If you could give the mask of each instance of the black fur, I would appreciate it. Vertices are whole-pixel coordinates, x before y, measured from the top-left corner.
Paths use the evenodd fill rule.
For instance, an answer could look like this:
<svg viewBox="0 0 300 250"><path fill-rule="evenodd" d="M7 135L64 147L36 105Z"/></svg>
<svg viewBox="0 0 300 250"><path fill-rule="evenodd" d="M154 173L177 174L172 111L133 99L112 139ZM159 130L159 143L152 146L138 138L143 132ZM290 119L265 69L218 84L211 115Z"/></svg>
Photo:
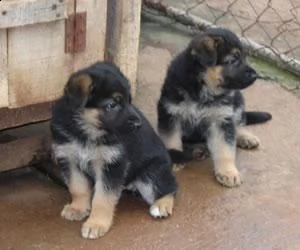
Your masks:
<svg viewBox="0 0 300 250"><path fill-rule="evenodd" d="M235 145L236 135L236 127L248 124L260 123L271 119L271 115L267 113L259 112L261 113L245 112L244 98L239 90L246 88L255 82L257 75L255 71L246 61L246 55L241 43L236 35L227 29L214 28L198 35L191 41L187 48L175 57L170 64L161 92L157 107L158 117L158 130L164 141L172 157L173 163L181 163L192 159L191 155L187 155L182 150L183 146L182 143L208 143L211 138L212 133L220 132L222 137L228 145ZM177 142L181 140L181 144Z"/></svg>
<svg viewBox="0 0 300 250"><path fill-rule="evenodd" d="M270 113L264 112L257 112L251 111L253 112L246 111L245 114L246 125L250 125L262 123L268 121L272 119L272 115Z"/></svg>
<svg viewBox="0 0 300 250"><path fill-rule="evenodd" d="M172 161L162 141L155 132L150 123L140 110L133 105L131 107L139 116L141 120L141 125L139 129L133 130L120 124L110 124L110 129L113 131L124 146L126 152L130 163L130 168L127 170L126 181L125 185L127 186L137 181L142 181L148 184L152 184L155 192L155 200L160 198L165 195L175 193L177 187L172 171Z"/></svg>
<svg viewBox="0 0 300 250"><path fill-rule="evenodd" d="M114 203L118 200L123 190L127 188L140 192L142 197L151 205L150 213L155 217L164 217L169 215L173 206L160 214L156 212L163 208L157 208L155 213L151 211L156 205L156 201L165 196L172 196L176 193L177 187L176 181L172 171L172 162L164 145L147 120L139 110L131 104L130 86L128 80L114 64L102 62L98 62L73 74L66 85L63 96L57 101L53 108L51 127L53 142L53 152L57 163L60 167L65 180L73 199L86 192L86 181L93 186L94 200L98 198L100 192ZM82 236L86 238L97 238L106 232L109 228L111 223L107 223L105 230L101 221L93 221L93 213L99 211L99 207L94 207L92 200L91 216L84 225L82 231ZM75 206L74 201L62 211L62 216L68 219L74 219L69 211L71 206ZM99 223L98 228L89 227L89 222L93 225ZM81 211L82 216L89 211Z"/></svg>

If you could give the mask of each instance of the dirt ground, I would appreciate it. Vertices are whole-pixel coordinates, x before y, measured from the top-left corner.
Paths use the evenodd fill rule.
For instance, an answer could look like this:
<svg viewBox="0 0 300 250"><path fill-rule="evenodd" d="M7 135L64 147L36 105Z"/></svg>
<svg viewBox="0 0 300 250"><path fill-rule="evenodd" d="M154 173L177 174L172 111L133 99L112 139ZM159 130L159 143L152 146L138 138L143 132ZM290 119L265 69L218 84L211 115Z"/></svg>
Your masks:
<svg viewBox="0 0 300 250"><path fill-rule="evenodd" d="M67 191L36 171L28 168L11 173L0 175L0 248L17 250L38 249L166 249L245 250L296 250L300 249L300 218L299 214L300 200L300 167L300 128L300 100L272 82L258 81L255 85L244 91L249 109L257 109L269 111L273 114L273 121L263 125L248 128L260 137L262 144L259 150L238 152L237 164L245 180L240 188L230 189L220 186L214 179L210 160L190 164L186 169L176 174L180 187L173 216L171 218L159 221L152 219L148 213L148 207L142 202L126 194L122 199L117 210L114 224L110 232L104 237L98 240L88 241L80 237L80 222L69 222L60 218L59 214L64 205L70 198ZM155 105L167 66L172 56L167 49L144 45L141 49L139 60L138 93L135 102L145 113L154 125L156 120Z"/></svg>

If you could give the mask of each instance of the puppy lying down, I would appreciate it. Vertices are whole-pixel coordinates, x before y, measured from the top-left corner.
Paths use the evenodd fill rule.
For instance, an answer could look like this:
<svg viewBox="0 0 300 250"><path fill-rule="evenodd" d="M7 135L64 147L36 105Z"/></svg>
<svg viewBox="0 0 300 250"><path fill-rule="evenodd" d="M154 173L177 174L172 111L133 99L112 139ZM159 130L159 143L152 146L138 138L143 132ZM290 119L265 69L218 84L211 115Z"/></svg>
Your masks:
<svg viewBox="0 0 300 250"><path fill-rule="evenodd" d="M128 189L137 191L150 206L150 213L154 218L166 217L172 214L177 184L172 172L171 160L163 143L154 131L150 124L138 109L131 104L130 87L127 79L115 65L108 63L98 62L71 75L65 87L64 93L54 106L51 127L53 142L53 153L56 162L60 167L65 181L73 200L62 209L61 216L68 220L82 220L88 218L83 224L81 230L82 237L89 239L95 239L101 237L110 229L113 222L114 211L123 190Z"/></svg>

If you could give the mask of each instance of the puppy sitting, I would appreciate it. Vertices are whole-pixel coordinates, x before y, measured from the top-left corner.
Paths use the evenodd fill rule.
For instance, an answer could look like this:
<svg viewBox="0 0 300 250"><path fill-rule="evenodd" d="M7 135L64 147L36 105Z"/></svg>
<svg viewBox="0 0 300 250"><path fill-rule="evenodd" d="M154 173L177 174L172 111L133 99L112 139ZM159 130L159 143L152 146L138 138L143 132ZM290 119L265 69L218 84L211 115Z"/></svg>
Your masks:
<svg viewBox="0 0 300 250"><path fill-rule="evenodd" d="M264 122L271 119L271 115L264 112L245 112L244 100L240 90L252 85L257 77L255 70L246 63L246 56L241 43L236 35L227 29L214 28L198 35L190 42L189 46L172 61L169 67L158 104L158 128L160 135L168 149L174 162L183 163L192 159L182 152L183 143L206 143L214 164L215 176L220 183L228 187L240 186L242 180L235 163L236 145L242 148L249 149L258 147L259 143L258 138L246 131L244 125Z"/></svg>
<svg viewBox="0 0 300 250"><path fill-rule="evenodd" d="M97 63L73 74L66 85L62 98L57 101L53 108L53 115L51 126L53 141L53 151L56 162L60 167L72 198L72 202L64 207L61 213L62 217L69 220L81 220L88 216L88 218L82 226L81 233L84 238L94 239L104 235L111 228L115 207L124 188L136 189L150 206L150 214L154 217L166 217L172 213L175 193L177 189L176 182L171 169L171 160L163 143L144 117L135 107L131 105L130 88L128 81L115 65L107 63Z"/></svg>

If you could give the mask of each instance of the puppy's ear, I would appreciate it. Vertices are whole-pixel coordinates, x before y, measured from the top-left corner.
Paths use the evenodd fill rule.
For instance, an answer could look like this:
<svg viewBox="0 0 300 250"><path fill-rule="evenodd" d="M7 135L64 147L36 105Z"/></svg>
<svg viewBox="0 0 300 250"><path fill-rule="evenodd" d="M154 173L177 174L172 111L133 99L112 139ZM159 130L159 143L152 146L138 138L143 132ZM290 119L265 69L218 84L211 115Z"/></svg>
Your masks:
<svg viewBox="0 0 300 250"><path fill-rule="evenodd" d="M70 97L78 98L83 99L87 98L90 92L92 84L92 78L87 74L83 73L81 74L75 75L70 78L66 86L65 91Z"/></svg>
<svg viewBox="0 0 300 250"><path fill-rule="evenodd" d="M210 38L213 40L215 49L217 49L220 45L224 43L224 41L223 37L219 36L211 36Z"/></svg>
<svg viewBox="0 0 300 250"><path fill-rule="evenodd" d="M222 37L218 36L198 36L193 39L190 46L191 46L192 51L194 51L194 53L200 52L203 50L208 50L212 51L216 50L218 46L222 44L224 41Z"/></svg>
<svg viewBox="0 0 300 250"><path fill-rule="evenodd" d="M215 66L217 62L217 56L218 48L223 42L224 41L222 37L217 37L209 36L205 35L207 36L198 36L193 39L190 45L190 52L193 57L204 67L208 67Z"/></svg>

